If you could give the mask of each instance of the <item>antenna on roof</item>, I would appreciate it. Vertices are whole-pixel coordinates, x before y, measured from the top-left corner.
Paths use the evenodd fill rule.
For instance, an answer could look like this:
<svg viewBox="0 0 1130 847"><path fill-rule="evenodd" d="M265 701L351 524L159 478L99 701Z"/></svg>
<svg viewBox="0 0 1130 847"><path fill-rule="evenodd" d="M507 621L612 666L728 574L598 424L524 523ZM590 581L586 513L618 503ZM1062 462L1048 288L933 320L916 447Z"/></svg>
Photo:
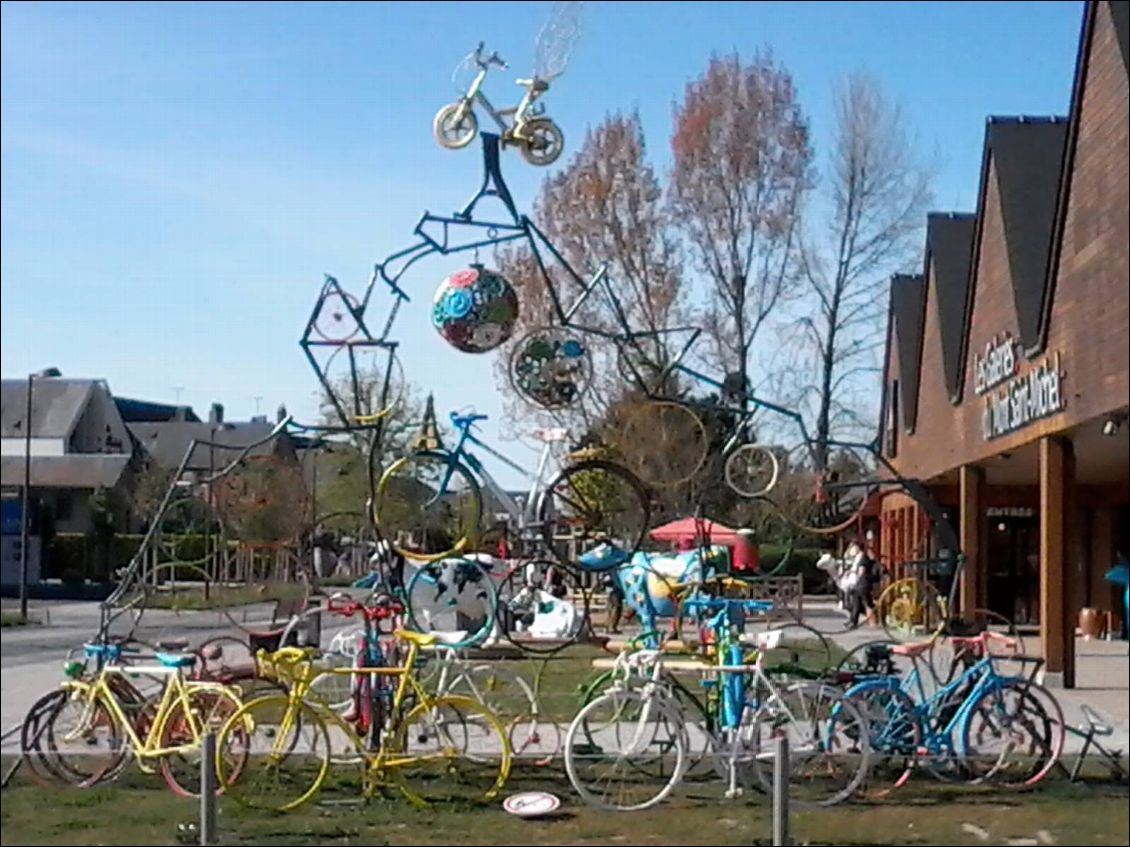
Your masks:
<svg viewBox="0 0 1130 847"><path fill-rule="evenodd" d="M263 395L256 395L252 398L255 400L255 412L257 416L260 412L261 401L263 400Z"/></svg>

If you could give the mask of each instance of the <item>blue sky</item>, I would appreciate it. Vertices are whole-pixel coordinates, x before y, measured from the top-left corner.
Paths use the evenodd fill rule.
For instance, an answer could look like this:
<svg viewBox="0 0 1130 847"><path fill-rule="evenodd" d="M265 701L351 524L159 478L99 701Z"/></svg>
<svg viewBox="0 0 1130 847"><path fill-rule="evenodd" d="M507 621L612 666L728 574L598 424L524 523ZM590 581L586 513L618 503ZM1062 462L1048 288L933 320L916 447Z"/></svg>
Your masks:
<svg viewBox="0 0 1130 847"><path fill-rule="evenodd" d="M337 276L349 290L362 288L375 261L408 243L422 211L447 212L461 207L479 183L479 150L442 151L431 137L431 118L453 96L451 70L480 38L512 64L487 85L494 102L517 100L514 78L531 70L534 40L549 2L400 3L293 3L6 3L2 5L0 355L5 378L55 364L68 376L105 377L117 394L171 402L176 394L202 412L219 399L233 420L284 403L303 420L314 419L316 381L296 344L325 272ZM666 168L672 103L715 51L751 52L767 44L792 72L821 154L830 131L830 86L837 76L859 66L869 68L904 106L924 149L943 153L936 191L938 209L970 210L974 207L985 118L991 114L1066 114L1082 12L1082 2L746 3L587 3L584 32L567 71L545 100L567 137L563 165L588 126L613 110L640 109L653 160ZM447 347L431 328L426 310L434 286L462 261L435 257L418 264L405 280L414 297L396 324L408 377L435 392L438 411L467 405L498 416L490 356L467 356ZM519 206L527 206L544 174L506 152L504 170ZM376 314L388 308L377 292Z"/></svg>

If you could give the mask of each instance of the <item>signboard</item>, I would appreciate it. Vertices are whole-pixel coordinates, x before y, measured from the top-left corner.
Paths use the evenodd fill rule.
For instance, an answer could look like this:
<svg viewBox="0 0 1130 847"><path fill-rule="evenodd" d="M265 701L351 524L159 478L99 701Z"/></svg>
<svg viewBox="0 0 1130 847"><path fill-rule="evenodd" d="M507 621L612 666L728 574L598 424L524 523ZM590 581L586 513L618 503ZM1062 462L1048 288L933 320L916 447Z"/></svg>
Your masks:
<svg viewBox="0 0 1130 847"><path fill-rule="evenodd" d="M990 507L986 509L986 517L1006 517L1029 518L1034 517L1036 513L1035 509L1030 507Z"/></svg>
<svg viewBox="0 0 1130 847"><path fill-rule="evenodd" d="M1035 421L1061 412L1066 407L1066 395L1062 388L1064 373L1060 366L1060 355L1058 351L1045 356L1022 374L1022 358L1017 340L1006 333L999 340L996 336L986 345L983 354L974 356L974 392L985 399L982 414L982 434L987 441L1021 429Z"/></svg>

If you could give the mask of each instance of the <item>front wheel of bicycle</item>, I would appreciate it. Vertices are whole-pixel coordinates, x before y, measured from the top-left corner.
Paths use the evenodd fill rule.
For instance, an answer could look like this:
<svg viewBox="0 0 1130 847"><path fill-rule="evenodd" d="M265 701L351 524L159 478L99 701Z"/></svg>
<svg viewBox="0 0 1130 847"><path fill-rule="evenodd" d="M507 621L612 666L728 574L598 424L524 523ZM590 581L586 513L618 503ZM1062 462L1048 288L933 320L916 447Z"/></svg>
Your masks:
<svg viewBox="0 0 1130 847"><path fill-rule="evenodd" d="M667 703L655 696L646 697L638 691L613 689L589 702L572 720L564 740L565 764L570 783L585 802L594 807L616 811L633 811L651 808L665 799L682 779L686 763L686 732L680 717Z"/></svg>
<svg viewBox="0 0 1130 847"><path fill-rule="evenodd" d="M1065 726L1062 711L1054 695L1043 686L1020 679L1007 679L985 691L969 709L962 721L959 752L967 774L973 783L987 783L1008 788L1024 788L1036 785L1049 773L1059 760L1065 740Z"/></svg>
<svg viewBox="0 0 1130 847"><path fill-rule="evenodd" d="M511 750L506 731L498 719L488 708L467 697L451 696L422 702L410 711L400 724L386 768L394 772L401 792L416 805L430 805L437 802L479 802L492 799L502 790L508 778L512 761Z"/></svg>
<svg viewBox="0 0 1130 847"><path fill-rule="evenodd" d="M471 143L478 131L477 118L471 106L461 101L443 106L437 113L433 121L433 131L438 144L447 149L461 149Z"/></svg>
<svg viewBox="0 0 1130 847"><path fill-rule="evenodd" d="M292 704L286 695L269 695L246 703L227 720L217 739L217 770L219 786L227 796L250 808L279 812L295 810L315 796L325 780L331 759L329 732L320 714L307 703Z"/></svg>
<svg viewBox="0 0 1130 847"><path fill-rule="evenodd" d="M174 793L184 797L199 796L201 764L201 739L205 732L219 732L242 704L232 692L218 687L192 688L187 691L188 709L180 702L175 703L165 716L158 733L160 748L169 752L161 758L160 768L167 785ZM237 776L242 763L231 758L229 772L234 780ZM246 724L240 723L232 727L232 734L246 733ZM233 747L247 752L247 739L234 742ZM222 793L222 784L217 780L217 793Z"/></svg>
<svg viewBox="0 0 1130 847"><path fill-rule="evenodd" d="M752 499L769 493L775 487L779 474L779 462L774 452L769 448L760 444L747 443L739 447L727 457L724 467L724 474L727 485L739 496Z"/></svg>
<svg viewBox="0 0 1130 847"><path fill-rule="evenodd" d="M441 642L455 649L481 644L497 633L498 594L494 581L478 561L470 558L448 558L444 560L421 565L409 579L406 589L408 622L411 629L425 633L435 633Z"/></svg>
<svg viewBox="0 0 1130 847"><path fill-rule="evenodd" d="M416 452L393 463L384 473L378 482L374 509L377 526L395 550L407 559L417 562L434 561L460 552L477 532L482 509L481 491L471 472L447 452L427 450Z"/></svg>
<svg viewBox="0 0 1130 847"><path fill-rule="evenodd" d="M858 791L866 779L870 763L867 723L859 709L837 689L823 684L802 682L778 689L770 695L755 713L751 726L754 747L753 768L758 781L767 793L771 791L775 748L774 739L782 735L788 739L790 801L809 806L831 806L845 801Z"/></svg>

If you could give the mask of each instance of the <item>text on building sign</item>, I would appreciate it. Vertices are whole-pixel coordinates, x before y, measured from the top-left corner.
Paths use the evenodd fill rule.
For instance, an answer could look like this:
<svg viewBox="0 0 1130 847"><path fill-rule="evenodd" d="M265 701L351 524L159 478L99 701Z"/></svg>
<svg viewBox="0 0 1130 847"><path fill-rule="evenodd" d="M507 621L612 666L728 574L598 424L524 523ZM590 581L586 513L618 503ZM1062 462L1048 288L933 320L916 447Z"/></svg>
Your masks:
<svg viewBox="0 0 1130 847"><path fill-rule="evenodd" d="M1060 368L1060 353L1056 353L1046 357L1035 367L1027 373L1008 380L987 394L982 415L982 429L985 440L996 438L1024 427L1035 421L1056 414L1066 406L1066 396L1062 389L1063 373Z"/></svg>

